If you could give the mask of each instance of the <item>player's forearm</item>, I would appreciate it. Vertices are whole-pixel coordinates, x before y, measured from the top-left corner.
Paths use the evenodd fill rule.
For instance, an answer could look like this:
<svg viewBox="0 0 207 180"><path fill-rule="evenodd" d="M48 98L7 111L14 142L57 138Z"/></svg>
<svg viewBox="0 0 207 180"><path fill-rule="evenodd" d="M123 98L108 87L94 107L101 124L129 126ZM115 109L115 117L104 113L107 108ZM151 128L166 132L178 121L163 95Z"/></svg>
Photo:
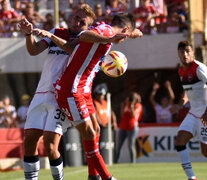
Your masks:
<svg viewBox="0 0 207 180"><path fill-rule="evenodd" d="M38 49L38 46L35 40L33 35L31 34L32 35L28 35L24 36L26 37L26 45L28 53L33 56L36 55L40 53Z"/></svg>
<svg viewBox="0 0 207 180"><path fill-rule="evenodd" d="M65 51L71 54L72 53L74 48L76 44L71 42L67 42L67 41L54 35L53 33L50 38L55 44Z"/></svg>
<svg viewBox="0 0 207 180"><path fill-rule="evenodd" d="M171 101L174 101L175 97L174 93L171 87L168 88L168 93Z"/></svg>
<svg viewBox="0 0 207 180"><path fill-rule="evenodd" d="M100 35L95 32L89 31L87 31L82 34L81 35L79 39L80 39L80 41L89 42L93 42L97 43L95 42L99 43L97 42L101 43L105 43L110 42L110 37Z"/></svg>
<svg viewBox="0 0 207 180"><path fill-rule="evenodd" d="M155 96L156 92L158 91L155 90L154 89L150 95L149 99L152 105L155 106L156 105Z"/></svg>

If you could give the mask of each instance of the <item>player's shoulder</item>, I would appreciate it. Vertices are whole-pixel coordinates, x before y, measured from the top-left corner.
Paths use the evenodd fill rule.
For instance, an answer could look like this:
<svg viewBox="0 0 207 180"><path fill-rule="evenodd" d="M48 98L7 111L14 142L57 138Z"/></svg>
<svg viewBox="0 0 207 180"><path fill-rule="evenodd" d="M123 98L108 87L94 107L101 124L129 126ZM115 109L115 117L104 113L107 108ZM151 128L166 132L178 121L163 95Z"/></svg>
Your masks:
<svg viewBox="0 0 207 180"><path fill-rule="evenodd" d="M64 34L69 34L69 33L68 29L64 28L53 28L55 29L50 30L54 32L54 35L59 36L60 36Z"/></svg>
<svg viewBox="0 0 207 180"><path fill-rule="evenodd" d="M202 72L206 72L207 74L207 66L203 63L199 61L195 60L194 62L196 63L197 67L196 69L197 73Z"/></svg>
<svg viewBox="0 0 207 180"><path fill-rule="evenodd" d="M92 26L88 27L91 29L96 28L101 28L99 29L104 28L110 28L112 27L108 24L107 24L103 21L97 21L99 22L95 22Z"/></svg>
<svg viewBox="0 0 207 180"><path fill-rule="evenodd" d="M180 66L178 71L179 73L180 75L180 73L191 72L191 73L196 71L197 70L201 68L201 69L206 68L206 65L196 60L194 60L187 69L186 71L183 66Z"/></svg>
<svg viewBox="0 0 207 180"><path fill-rule="evenodd" d="M98 22L93 26L92 30L95 31L100 34L106 36L113 36L113 32L112 28L109 24L105 24L107 23L100 21L102 22Z"/></svg>
<svg viewBox="0 0 207 180"><path fill-rule="evenodd" d="M194 63L197 64L198 67L205 68L207 67L205 64L197 60L194 60Z"/></svg>

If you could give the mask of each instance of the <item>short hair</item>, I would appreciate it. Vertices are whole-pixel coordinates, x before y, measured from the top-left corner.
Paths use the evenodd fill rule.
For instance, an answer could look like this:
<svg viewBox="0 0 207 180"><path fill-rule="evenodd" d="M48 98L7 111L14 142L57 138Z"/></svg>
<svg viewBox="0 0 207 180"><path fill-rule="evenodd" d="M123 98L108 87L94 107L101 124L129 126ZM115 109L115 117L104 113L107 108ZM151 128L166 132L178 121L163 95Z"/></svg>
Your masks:
<svg viewBox="0 0 207 180"><path fill-rule="evenodd" d="M116 15L115 15L111 23L112 26L116 26L120 28L123 28L129 24L131 24L132 30L136 29L135 28L135 20L132 14L128 13L121 13Z"/></svg>
<svg viewBox="0 0 207 180"><path fill-rule="evenodd" d="M193 50L193 47L190 41L186 40L187 41L180 41L178 44L177 50L187 48L185 47L190 46Z"/></svg>
<svg viewBox="0 0 207 180"><path fill-rule="evenodd" d="M26 6L26 8L34 8L34 7L33 3L27 3Z"/></svg>
<svg viewBox="0 0 207 180"><path fill-rule="evenodd" d="M92 8L90 7L91 6L85 3L86 4L82 5L79 9L78 7L77 13L79 11L83 11L86 15L90 17L94 20L96 19L96 17L95 13L94 13Z"/></svg>

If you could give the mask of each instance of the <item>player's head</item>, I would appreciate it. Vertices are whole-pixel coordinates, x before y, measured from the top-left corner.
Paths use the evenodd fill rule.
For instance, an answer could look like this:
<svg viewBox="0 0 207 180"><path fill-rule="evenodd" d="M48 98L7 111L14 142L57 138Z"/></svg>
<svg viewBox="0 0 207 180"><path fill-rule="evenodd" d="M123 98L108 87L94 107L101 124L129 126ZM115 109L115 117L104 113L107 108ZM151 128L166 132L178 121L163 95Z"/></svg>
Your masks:
<svg viewBox="0 0 207 180"><path fill-rule="evenodd" d="M0 1L1 6L3 10L8 10L9 8L9 1L7 0L4 0Z"/></svg>
<svg viewBox="0 0 207 180"><path fill-rule="evenodd" d="M141 103L141 97L139 93L135 92L130 92L130 93L127 98L128 98L129 103L133 104L140 103Z"/></svg>
<svg viewBox="0 0 207 180"><path fill-rule="evenodd" d="M99 100L104 99L107 92L107 85L104 83L97 85L94 90L94 95L95 99Z"/></svg>
<svg viewBox="0 0 207 180"><path fill-rule="evenodd" d="M69 28L72 32L73 33L77 34L78 33L84 30L87 30L88 28L93 22L96 17L92 9L88 4L85 4L79 8L75 14L71 17L70 21Z"/></svg>
<svg viewBox="0 0 207 180"><path fill-rule="evenodd" d="M131 33L135 28L135 20L132 14L128 13L121 13L119 14L114 16L113 21L112 19L111 25L112 27L116 27L122 30L121 31L120 33Z"/></svg>
<svg viewBox="0 0 207 180"><path fill-rule="evenodd" d="M163 95L160 100L160 102L161 106L165 108L166 107L169 105L170 101L169 97L167 95Z"/></svg>
<svg viewBox="0 0 207 180"><path fill-rule="evenodd" d="M194 53L192 44L188 41L180 41L178 44L178 48L177 46L178 51L178 55L182 64L185 66L189 65L193 60L194 62Z"/></svg>

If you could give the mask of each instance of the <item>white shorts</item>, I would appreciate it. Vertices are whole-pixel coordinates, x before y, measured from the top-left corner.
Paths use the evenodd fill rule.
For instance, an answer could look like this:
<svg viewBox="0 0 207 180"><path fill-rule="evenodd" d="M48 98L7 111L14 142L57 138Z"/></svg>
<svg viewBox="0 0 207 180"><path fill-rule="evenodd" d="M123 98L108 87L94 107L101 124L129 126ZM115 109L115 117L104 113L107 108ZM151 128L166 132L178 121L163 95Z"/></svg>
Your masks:
<svg viewBox="0 0 207 180"><path fill-rule="evenodd" d="M27 113L27 118L24 129L39 129L44 131L48 131L57 133L61 135L65 132L66 132L68 127L71 126L71 123L60 109L56 101L55 97L53 93L47 92L49 93L35 94L35 95L32 100Z"/></svg>
<svg viewBox="0 0 207 180"><path fill-rule="evenodd" d="M198 139L201 142L205 144L207 144L207 127L204 126L199 118L189 113L188 113L184 120L182 122L178 130L179 131L183 130L186 131L190 132L193 136L193 137Z"/></svg>

